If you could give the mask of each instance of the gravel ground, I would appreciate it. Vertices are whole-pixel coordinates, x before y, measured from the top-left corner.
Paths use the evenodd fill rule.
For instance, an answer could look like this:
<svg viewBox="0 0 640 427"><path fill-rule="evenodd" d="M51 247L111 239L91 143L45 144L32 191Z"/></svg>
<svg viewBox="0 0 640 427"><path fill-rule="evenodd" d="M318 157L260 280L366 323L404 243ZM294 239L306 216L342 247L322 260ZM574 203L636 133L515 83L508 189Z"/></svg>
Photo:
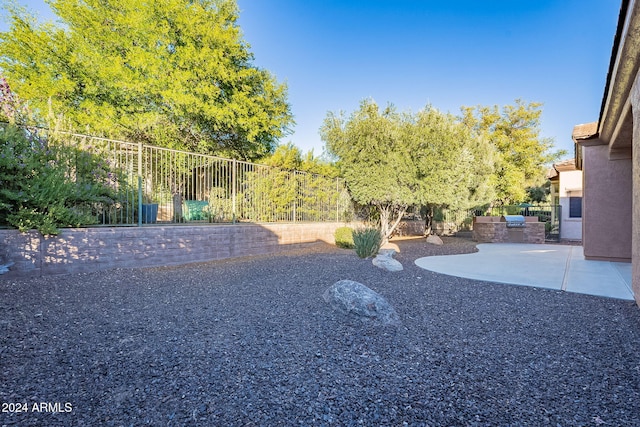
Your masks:
<svg viewBox="0 0 640 427"><path fill-rule="evenodd" d="M441 247L426 244L423 239L398 241L404 271L389 274L349 251L324 245L283 255L255 257L178 267L114 271L23 280L0 280L0 403L0 426L403 426L640 426L640 309L632 302L534 288L488 283L436 274L417 268L412 261L422 256L472 252L475 248L471 241L451 238ZM383 295L394 306L402 321L401 327L385 327L332 311L321 296L328 287L340 279L357 280Z"/></svg>

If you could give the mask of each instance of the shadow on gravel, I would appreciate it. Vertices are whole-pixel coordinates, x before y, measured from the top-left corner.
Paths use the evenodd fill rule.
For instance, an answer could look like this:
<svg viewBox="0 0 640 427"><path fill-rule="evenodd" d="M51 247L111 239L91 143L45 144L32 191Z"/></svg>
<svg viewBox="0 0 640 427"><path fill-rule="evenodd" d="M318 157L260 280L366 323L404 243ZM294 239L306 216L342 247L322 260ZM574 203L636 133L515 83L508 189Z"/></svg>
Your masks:
<svg viewBox="0 0 640 427"><path fill-rule="evenodd" d="M354 252L322 244L301 251L176 267L120 270L24 280L0 280L0 368L0 426L130 425L195 426L385 425L464 426L543 426L640 425L640 310L631 302L517 286L506 286L441 275L417 268L412 261L423 256L473 252L472 241L450 238L439 248L421 240L397 241L404 270L390 274L357 257ZM403 321L401 327L382 327L332 310L322 299L323 291L342 278L361 282L387 298Z"/></svg>

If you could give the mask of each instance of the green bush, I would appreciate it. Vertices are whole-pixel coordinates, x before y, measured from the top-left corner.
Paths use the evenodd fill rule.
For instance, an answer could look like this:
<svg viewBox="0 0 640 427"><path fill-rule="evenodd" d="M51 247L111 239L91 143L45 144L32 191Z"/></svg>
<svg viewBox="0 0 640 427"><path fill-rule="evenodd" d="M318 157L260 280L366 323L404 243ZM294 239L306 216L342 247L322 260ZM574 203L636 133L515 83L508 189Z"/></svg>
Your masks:
<svg viewBox="0 0 640 427"><path fill-rule="evenodd" d="M516 215L521 214L522 209L520 206L514 205L510 205L505 207L506 213L506 215Z"/></svg>
<svg viewBox="0 0 640 427"><path fill-rule="evenodd" d="M115 176L110 170L110 165L105 158L84 152L72 144L66 144L55 137L44 138L36 128L18 125L33 122L33 117L26 105L11 90L5 79L0 76L0 225L11 225L23 232L37 228L43 235L58 234L58 227L87 225L97 222L97 216L104 207L112 205L117 194Z"/></svg>
<svg viewBox="0 0 640 427"><path fill-rule="evenodd" d="M109 171L108 164L101 158L81 151L74 147L52 144L32 131L20 128L11 124L1 124L0 129L0 201L0 224L9 224L24 232L31 229L36 229L44 235L57 234L59 227L71 226L75 227L97 223L96 208L113 203L115 192L113 186L113 176Z"/></svg>
<svg viewBox="0 0 640 427"><path fill-rule="evenodd" d="M376 255L378 252L382 243L382 236L379 229L370 227L353 231L353 240L355 247L355 251L360 258L367 258Z"/></svg>
<svg viewBox="0 0 640 427"><path fill-rule="evenodd" d="M353 237L353 230L349 227L340 227L334 232L335 242L336 246L347 249L352 249L355 247Z"/></svg>
<svg viewBox="0 0 640 427"><path fill-rule="evenodd" d="M234 218L233 205L233 201L230 195L225 188L219 187L215 187L211 189L209 197L208 213L210 222L232 222Z"/></svg>

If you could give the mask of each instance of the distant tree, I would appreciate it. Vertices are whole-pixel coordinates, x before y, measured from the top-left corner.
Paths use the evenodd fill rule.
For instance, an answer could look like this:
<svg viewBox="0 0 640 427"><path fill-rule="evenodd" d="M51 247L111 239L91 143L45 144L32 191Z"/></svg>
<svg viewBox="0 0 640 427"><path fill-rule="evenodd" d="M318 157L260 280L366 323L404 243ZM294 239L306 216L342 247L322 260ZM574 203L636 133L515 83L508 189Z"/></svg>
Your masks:
<svg viewBox="0 0 640 427"><path fill-rule="evenodd" d="M338 173L335 167L313 156L312 151L303 156L299 148L290 143L279 145L271 156L264 159L263 163L269 167L257 167L252 171L246 174L244 187L251 190L244 196L246 216L256 221L315 221L335 219L337 206L342 188L337 185L336 180Z"/></svg>
<svg viewBox="0 0 640 427"><path fill-rule="evenodd" d="M289 170L296 170L333 178L339 176L339 171L335 164L315 156L312 150L305 154L291 142L285 144L281 144L277 146L273 154L265 159L263 163L267 165Z"/></svg>
<svg viewBox="0 0 640 427"><path fill-rule="evenodd" d="M252 160L262 158L272 152L279 138L286 134L293 122L285 85L278 83L270 73L253 65L253 57L237 23L239 11L235 0L176 0L154 1L124 0L49 0L49 4L58 17L59 27L51 23L40 24L22 8L14 5L5 6L11 21L10 29L0 34L0 66L14 89L44 121L50 113L64 116L73 128L82 132Z"/></svg>
<svg viewBox="0 0 640 427"><path fill-rule="evenodd" d="M550 188L551 182L547 179L544 184L537 186L528 187L526 190L527 196L525 201L531 203L549 203Z"/></svg>
<svg viewBox="0 0 640 427"><path fill-rule="evenodd" d="M299 148L291 143L278 145L272 155L266 158L263 163L267 165L289 170L301 170L302 164L302 153Z"/></svg>
<svg viewBox="0 0 640 427"><path fill-rule="evenodd" d="M360 108L349 116L329 113L320 132L330 154L335 155L352 197L358 204L374 206L378 212L383 237L389 238L410 205L453 206L460 207L486 200L492 196L487 180L491 170L492 155L490 146L474 139L468 129L453 116L428 107L416 114L399 114L391 105L381 111L373 100L366 100L361 103Z"/></svg>
<svg viewBox="0 0 640 427"><path fill-rule="evenodd" d="M486 139L475 137L466 126L462 125L459 120L452 115L442 113L433 108L427 108L417 113L408 129L411 133L408 138L419 175L420 189L418 202L426 208L426 234L430 234L435 208L446 208L454 210L464 210L488 203L495 197L493 182L493 174L496 150Z"/></svg>
<svg viewBox="0 0 640 427"><path fill-rule="evenodd" d="M462 120L480 139L488 141L495 147L497 153L494 176L492 180L495 187L496 201L500 204L512 204L524 201L527 196L527 188L541 185L544 179L546 170L545 166L556 160L566 153L562 150L553 152L553 139L540 137L540 117L542 112L540 103L526 103L521 100L516 100L514 105L507 105L500 110L498 106L488 107L484 106L470 107L462 107Z"/></svg>

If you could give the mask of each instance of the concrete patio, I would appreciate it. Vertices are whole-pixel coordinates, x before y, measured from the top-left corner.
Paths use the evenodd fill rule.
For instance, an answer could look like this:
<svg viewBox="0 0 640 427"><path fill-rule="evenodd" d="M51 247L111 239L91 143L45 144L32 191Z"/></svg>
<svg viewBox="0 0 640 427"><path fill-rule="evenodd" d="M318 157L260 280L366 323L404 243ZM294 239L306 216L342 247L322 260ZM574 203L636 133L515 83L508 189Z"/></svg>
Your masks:
<svg viewBox="0 0 640 427"><path fill-rule="evenodd" d="M539 244L490 243L477 245L479 252L471 254L439 256L420 258L415 261L416 265L427 270L449 275L485 281L538 287L627 300L634 300L631 283L632 269L630 263L585 260L582 246Z"/></svg>

